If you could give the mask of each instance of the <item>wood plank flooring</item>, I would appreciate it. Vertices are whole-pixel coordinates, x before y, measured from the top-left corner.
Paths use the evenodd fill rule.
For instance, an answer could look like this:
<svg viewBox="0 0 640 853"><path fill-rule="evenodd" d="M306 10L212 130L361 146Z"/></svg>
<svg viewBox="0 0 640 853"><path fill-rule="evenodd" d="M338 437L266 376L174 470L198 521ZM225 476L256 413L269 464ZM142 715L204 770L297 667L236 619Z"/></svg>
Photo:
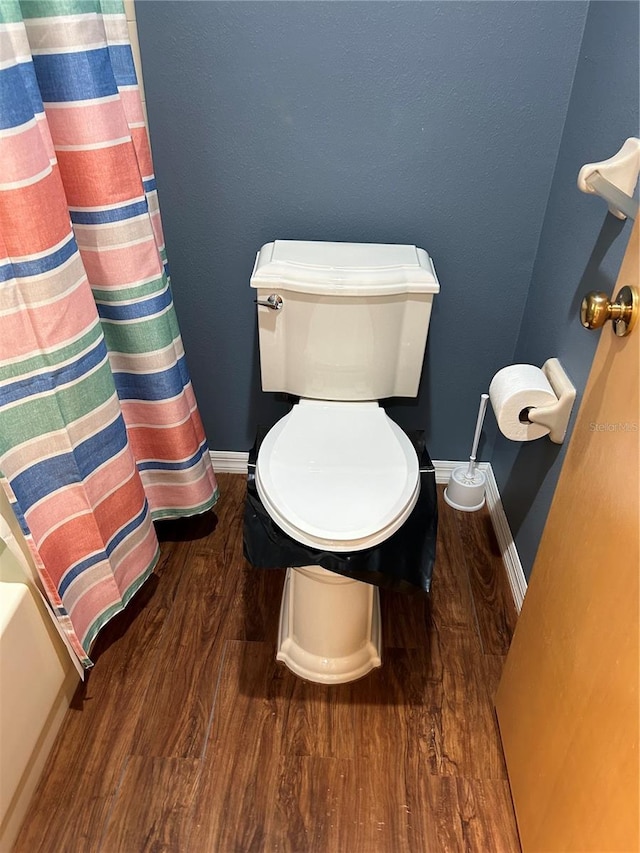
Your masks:
<svg viewBox="0 0 640 853"><path fill-rule="evenodd" d="M492 701L516 618L488 513L456 513L441 499L438 549L431 598L382 592L383 667L358 682L334 687L307 683L294 676L274 658L283 571L258 571L246 565L242 552L243 475L220 475L221 497L215 510L197 518L158 524L163 555L155 573L131 603L100 635L92 656L97 663L74 699L15 847L16 853L268 853L432 853L466 851L513 853L520 850Z"/></svg>

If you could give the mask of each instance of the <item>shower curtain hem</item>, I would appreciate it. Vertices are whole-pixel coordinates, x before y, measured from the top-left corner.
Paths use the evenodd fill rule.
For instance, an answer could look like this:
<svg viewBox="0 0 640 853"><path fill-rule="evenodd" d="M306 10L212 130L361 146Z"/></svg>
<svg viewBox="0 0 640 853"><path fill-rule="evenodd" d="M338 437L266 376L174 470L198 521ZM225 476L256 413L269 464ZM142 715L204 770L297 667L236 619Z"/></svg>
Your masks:
<svg viewBox="0 0 640 853"><path fill-rule="evenodd" d="M85 669L91 669L94 665L90 658L92 647L99 633L112 618L123 612L133 597L137 593L152 574L160 558L160 548L158 547L151 562L145 571L137 577L123 594L120 602L111 606L93 622L81 646L89 649L86 659L80 659Z"/></svg>
<svg viewBox="0 0 640 853"><path fill-rule="evenodd" d="M153 521L160 521L183 518L205 513L216 504L220 496L219 488L216 489L212 497L204 503L181 510L167 509L151 510L151 517Z"/></svg>

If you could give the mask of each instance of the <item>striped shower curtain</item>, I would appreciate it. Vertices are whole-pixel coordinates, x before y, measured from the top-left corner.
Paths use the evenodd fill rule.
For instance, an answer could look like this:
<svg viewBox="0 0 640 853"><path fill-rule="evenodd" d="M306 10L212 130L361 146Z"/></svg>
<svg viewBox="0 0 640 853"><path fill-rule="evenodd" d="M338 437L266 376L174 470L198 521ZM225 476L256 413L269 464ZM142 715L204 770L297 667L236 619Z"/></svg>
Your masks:
<svg viewBox="0 0 640 853"><path fill-rule="evenodd" d="M0 0L0 475L28 541L47 596L71 646L86 668L90 666L90 648L100 628L124 606L152 571L159 555L153 520L204 512L216 502L217 486L187 369L170 289L152 164L122 2L103 0Z"/></svg>

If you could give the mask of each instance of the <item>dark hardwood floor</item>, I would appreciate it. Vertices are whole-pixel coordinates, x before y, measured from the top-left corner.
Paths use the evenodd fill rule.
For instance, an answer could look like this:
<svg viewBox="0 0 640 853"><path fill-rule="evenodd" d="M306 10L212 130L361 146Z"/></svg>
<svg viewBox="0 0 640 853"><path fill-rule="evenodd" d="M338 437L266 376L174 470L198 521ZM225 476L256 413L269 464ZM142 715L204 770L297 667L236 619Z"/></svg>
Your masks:
<svg viewBox="0 0 640 853"><path fill-rule="evenodd" d="M488 513L456 513L441 500L438 550L431 598L382 592L383 667L358 682L331 687L303 682L274 660L283 571L255 571L245 563L242 552L243 476L220 475L221 497L215 510L197 518L158 525L162 546L161 564L134 600L100 635L92 656L97 663L74 699L15 847L16 853L141 853L247 853L252 850L303 853L407 853L454 851L509 853L520 850L492 701L516 617Z"/></svg>

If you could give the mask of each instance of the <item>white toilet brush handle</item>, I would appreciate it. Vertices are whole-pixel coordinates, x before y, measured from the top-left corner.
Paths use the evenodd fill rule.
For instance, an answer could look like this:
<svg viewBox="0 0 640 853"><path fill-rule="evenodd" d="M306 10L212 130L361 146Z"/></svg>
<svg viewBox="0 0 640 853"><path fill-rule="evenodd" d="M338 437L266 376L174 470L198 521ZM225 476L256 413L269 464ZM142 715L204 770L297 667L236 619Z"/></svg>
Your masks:
<svg viewBox="0 0 640 853"><path fill-rule="evenodd" d="M467 475L468 478L473 478L476 459L476 454L480 438L482 428L487 406L489 395L483 392L480 399L480 403L476 425Z"/></svg>

